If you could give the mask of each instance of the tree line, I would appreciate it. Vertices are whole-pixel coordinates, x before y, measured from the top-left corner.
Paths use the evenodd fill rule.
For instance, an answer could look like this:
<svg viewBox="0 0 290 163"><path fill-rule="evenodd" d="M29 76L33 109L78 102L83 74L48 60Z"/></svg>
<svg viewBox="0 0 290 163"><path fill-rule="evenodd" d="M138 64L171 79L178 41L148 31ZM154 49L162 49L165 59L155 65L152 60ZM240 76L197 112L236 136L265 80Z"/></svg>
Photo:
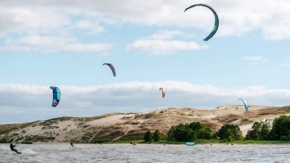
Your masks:
<svg viewBox="0 0 290 163"><path fill-rule="evenodd" d="M167 132L168 141L193 141L197 139L216 139L217 137L216 133L215 133L209 128L205 127L205 125L199 122L193 122L189 124L188 123L184 124L180 124L177 126L172 126L168 133Z"/></svg>
<svg viewBox="0 0 290 163"><path fill-rule="evenodd" d="M171 127L167 134L167 141L181 141L183 142L194 141L198 139L208 140L211 139L219 140L223 140L227 142L230 142L234 140L244 140L242 139L251 140L290 140L290 116L284 115L274 119L272 125L269 120L259 122L255 122L252 127L252 129L248 131L246 136L244 138L240 129L239 125L229 124L224 125L216 132L214 132L203 124L199 122L193 122L189 124L188 123L184 124L180 124L176 126ZM161 141L161 134L159 130L156 130L153 135L149 130L145 135L144 139L147 143L147 141Z"/></svg>
<svg viewBox="0 0 290 163"><path fill-rule="evenodd" d="M278 118L275 118L273 121L272 126L269 119L264 122L255 122L252 127L252 128L253 129L248 131L246 136L245 139L260 140L285 140L289 141L290 139L290 116L283 115Z"/></svg>

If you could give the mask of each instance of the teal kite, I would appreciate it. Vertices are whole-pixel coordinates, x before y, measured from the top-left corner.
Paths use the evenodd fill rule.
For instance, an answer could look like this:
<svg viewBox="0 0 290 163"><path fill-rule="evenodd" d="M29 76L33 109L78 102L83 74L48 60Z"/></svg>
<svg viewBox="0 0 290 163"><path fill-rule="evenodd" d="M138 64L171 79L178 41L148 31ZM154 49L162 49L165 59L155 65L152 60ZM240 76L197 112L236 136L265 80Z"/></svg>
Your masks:
<svg viewBox="0 0 290 163"><path fill-rule="evenodd" d="M215 17L215 22L214 27L210 34L203 40L206 41L207 41L213 37L217 31L219 26L219 20L218 16L215 11L214 9L207 5L203 4L196 4L194 5L193 5L185 9L184 12L189 9L197 6L203 6L209 8L213 13Z"/></svg>
<svg viewBox="0 0 290 163"><path fill-rule="evenodd" d="M241 100L244 104L245 110L247 114L248 111L248 106L245 100L241 98L238 100Z"/></svg>

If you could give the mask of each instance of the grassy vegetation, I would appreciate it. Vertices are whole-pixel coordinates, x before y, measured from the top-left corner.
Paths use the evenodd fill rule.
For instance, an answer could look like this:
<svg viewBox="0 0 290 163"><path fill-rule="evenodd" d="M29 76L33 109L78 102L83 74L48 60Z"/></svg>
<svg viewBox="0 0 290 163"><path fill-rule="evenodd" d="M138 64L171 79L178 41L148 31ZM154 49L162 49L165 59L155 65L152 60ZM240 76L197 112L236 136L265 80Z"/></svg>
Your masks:
<svg viewBox="0 0 290 163"><path fill-rule="evenodd" d="M283 109L283 114L289 114L290 112L290 111L285 109L284 111Z"/></svg>
<svg viewBox="0 0 290 163"><path fill-rule="evenodd" d="M269 140L246 140L244 141L233 141L233 144L290 144L290 141L275 141L271 140L273 141Z"/></svg>

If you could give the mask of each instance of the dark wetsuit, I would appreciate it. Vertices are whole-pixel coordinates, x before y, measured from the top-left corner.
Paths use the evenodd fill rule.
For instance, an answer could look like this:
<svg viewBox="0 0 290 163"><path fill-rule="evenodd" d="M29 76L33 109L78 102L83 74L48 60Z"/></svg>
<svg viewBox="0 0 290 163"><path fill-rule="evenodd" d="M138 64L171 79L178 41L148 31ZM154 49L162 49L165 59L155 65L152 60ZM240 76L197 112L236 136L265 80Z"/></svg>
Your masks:
<svg viewBox="0 0 290 163"><path fill-rule="evenodd" d="M71 141L71 146L74 147L73 143Z"/></svg>
<svg viewBox="0 0 290 163"><path fill-rule="evenodd" d="M11 150L16 152L17 154L21 154L21 152L19 152L15 149L13 148L17 145L13 145L11 142L10 146Z"/></svg>

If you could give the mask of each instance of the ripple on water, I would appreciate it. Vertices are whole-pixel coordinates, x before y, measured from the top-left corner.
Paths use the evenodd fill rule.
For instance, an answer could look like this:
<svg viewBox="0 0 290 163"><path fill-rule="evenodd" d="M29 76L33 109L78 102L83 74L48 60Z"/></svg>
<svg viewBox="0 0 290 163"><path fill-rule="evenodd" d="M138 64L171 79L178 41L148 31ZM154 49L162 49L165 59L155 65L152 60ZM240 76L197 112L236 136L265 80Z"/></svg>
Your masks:
<svg viewBox="0 0 290 163"><path fill-rule="evenodd" d="M18 148L23 152L20 156L9 149L9 144L0 144L0 161L7 163L22 162L62 162L66 163L97 162L290 162L288 158L290 154L289 147L281 145L246 145L226 146L222 145L210 146L198 146L190 147L183 145L138 145L134 146L130 145L109 145L103 144L102 146L98 145L78 145L74 148L70 147L69 144L50 145L48 144L43 145L39 144L31 145L22 145Z"/></svg>

